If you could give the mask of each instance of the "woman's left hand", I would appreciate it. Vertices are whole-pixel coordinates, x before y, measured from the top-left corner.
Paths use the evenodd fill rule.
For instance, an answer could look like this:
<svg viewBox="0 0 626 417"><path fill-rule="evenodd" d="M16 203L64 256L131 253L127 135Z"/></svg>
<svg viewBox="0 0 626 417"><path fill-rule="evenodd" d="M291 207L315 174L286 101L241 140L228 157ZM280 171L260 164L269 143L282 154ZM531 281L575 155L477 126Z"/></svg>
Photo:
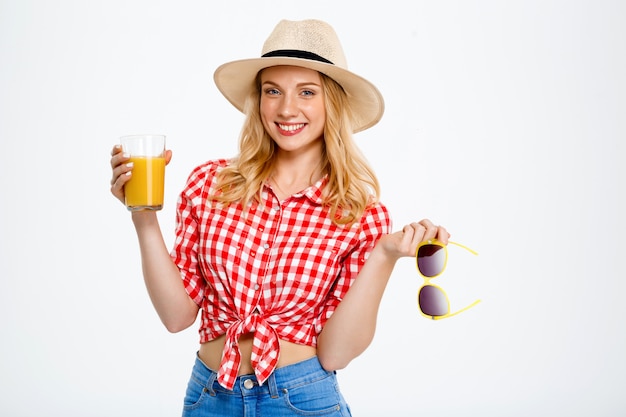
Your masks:
<svg viewBox="0 0 626 417"><path fill-rule="evenodd" d="M382 237L379 243L388 256L395 258L406 257L414 257L418 246L422 242L433 238L438 240L444 244L447 244L450 235L444 227L435 225L428 218L423 220L406 225L399 231Z"/></svg>

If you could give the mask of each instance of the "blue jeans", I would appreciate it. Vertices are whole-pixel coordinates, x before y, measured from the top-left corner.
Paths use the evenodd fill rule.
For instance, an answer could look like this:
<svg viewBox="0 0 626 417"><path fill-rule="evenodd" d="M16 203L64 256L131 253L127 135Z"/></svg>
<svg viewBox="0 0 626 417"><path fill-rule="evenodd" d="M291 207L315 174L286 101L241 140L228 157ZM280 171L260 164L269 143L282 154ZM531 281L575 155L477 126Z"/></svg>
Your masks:
<svg viewBox="0 0 626 417"><path fill-rule="evenodd" d="M254 375L242 375L237 378L233 391L227 390L219 385L216 379L217 373L211 370L197 357L187 386L182 417L216 417L227 416L256 417L313 416L346 417L351 416L349 408L340 392L335 373L324 370L316 357L298 363L276 369L270 377L263 385L259 386Z"/></svg>

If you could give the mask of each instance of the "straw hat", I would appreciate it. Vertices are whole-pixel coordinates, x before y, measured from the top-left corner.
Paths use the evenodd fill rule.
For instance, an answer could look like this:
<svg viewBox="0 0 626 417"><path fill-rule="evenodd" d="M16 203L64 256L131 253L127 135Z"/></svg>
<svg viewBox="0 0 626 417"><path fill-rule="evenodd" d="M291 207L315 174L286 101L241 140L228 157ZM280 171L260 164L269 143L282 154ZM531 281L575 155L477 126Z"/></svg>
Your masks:
<svg viewBox="0 0 626 417"><path fill-rule="evenodd" d="M267 67L282 65L298 66L318 71L332 78L342 86L350 101L354 113L353 130L357 132L364 130L376 124L382 117L384 110L384 103L382 95L372 83L348 70L345 56L337 35L331 26L323 21L315 20L292 21L281 20L264 43L260 58L238 60L221 65L214 73L214 81L221 92L238 110L243 111L244 103L251 89L256 88L255 79L258 72Z"/></svg>

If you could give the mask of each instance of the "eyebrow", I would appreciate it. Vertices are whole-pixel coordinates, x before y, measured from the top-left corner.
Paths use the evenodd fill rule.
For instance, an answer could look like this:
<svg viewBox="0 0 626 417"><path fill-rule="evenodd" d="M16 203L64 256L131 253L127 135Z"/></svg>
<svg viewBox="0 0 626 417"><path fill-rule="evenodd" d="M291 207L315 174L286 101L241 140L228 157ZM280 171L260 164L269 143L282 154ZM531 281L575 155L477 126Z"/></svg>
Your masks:
<svg viewBox="0 0 626 417"><path fill-rule="evenodd" d="M295 86L299 88L300 88L308 86L322 87L320 86L322 85L314 82L310 82L305 82L299 83ZM264 86L268 84L273 86L280 87L280 85L279 84L275 82L270 80L266 80L260 85Z"/></svg>

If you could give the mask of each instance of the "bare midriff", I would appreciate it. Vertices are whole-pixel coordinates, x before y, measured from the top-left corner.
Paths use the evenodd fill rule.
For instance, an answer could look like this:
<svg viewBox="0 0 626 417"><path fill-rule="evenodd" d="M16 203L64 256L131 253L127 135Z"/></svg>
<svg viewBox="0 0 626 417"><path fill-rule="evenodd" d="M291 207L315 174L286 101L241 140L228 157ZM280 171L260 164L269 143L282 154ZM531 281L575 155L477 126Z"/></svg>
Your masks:
<svg viewBox="0 0 626 417"><path fill-rule="evenodd" d="M315 356L317 351L315 347L296 344L279 339L280 347L280 353L277 368L297 363ZM219 370L225 342L227 336L223 335L218 338L208 342L201 344L199 351L199 359L211 369L215 371ZM238 375L253 374L254 370L251 364L251 354L252 350L253 334L249 333L241 336L239 340L239 348L241 352L241 363Z"/></svg>

